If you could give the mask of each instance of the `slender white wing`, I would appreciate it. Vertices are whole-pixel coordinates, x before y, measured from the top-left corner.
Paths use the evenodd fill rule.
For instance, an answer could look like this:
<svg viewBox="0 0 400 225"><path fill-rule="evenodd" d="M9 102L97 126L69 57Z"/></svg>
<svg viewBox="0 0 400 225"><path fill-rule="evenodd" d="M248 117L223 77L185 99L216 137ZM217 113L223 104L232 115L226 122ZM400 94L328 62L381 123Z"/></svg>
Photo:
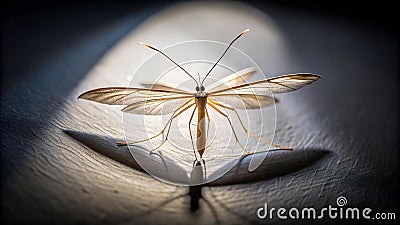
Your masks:
<svg viewBox="0 0 400 225"><path fill-rule="evenodd" d="M174 112L177 108L183 104L187 105L190 102L194 102L194 98L192 97L188 98L187 97L185 98L171 98L157 99L141 101L133 104L131 104L122 109L123 112L132 113L132 114L149 115L166 115ZM187 101L191 98L192 98L192 101Z"/></svg>
<svg viewBox="0 0 400 225"><path fill-rule="evenodd" d="M249 67L225 77L222 79L216 82L211 84L208 88L209 92L211 92L224 89L228 87L232 87L246 83L246 79L250 77L256 72L256 68L252 67Z"/></svg>
<svg viewBox="0 0 400 225"><path fill-rule="evenodd" d="M292 74L280 76L263 80L257 81L250 83L239 85L231 88L227 88L220 90L209 92L209 96L212 96L224 94L238 94L267 95L283 93L294 91L307 85L321 78L319 75L312 74L306 73L300 74Z"/></svg>
<svg viewBox="0 0 400 225"><path fill-rule="evenodd" d="M122 109L122 111L130 113L145 115L163 115L172 113L174 110L194 96L191 94L186 92L182 92L178 90L172 90L168 91L164 90L155 90L124 87L112 87L110 88L101 88L92 90L84 93L77 98L81 98L106 104L115 105L129 105Z"/></svg>
<svg viewBox="0 0 400 225"><path fill-rule="evenodd" d="M193 94L176 90L164 91L166 90L153 90L140 88L120 87L112 87L108 88L102 88L91 90L82 94L77 98L80 98L98 102L100 103L112 105L128 105L136 103L142 101L149 101L154 99L169 98L184 98L193 97Z"/></svg>
<svg viewBox="0 0 400 225"><path fill-rule="evenodd" d="M232 107L238 109L257 109L271 105L278 102L278 99L268 96L264 95L242 94L225 94L227 95L223 95L209 96L209 97L212 101L216 101L224 104L224 105Z"/></svg>
<svg viewBox="0 0 400 225"><path fill-rule="evenodd" d="M181 89L175 87L171 84L160 82L153 83L149 82L142 82L141 85L151 90L156 90L173 91L178 91L184 93L190 94L192 93L187 90Z"/></svg>

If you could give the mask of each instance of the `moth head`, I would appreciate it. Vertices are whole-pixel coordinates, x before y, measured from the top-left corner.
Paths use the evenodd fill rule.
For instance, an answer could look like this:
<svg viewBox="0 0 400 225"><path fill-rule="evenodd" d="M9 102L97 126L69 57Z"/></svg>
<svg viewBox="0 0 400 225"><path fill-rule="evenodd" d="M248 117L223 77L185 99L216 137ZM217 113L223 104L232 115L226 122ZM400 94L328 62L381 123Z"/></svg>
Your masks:
<svg viewBox="0 0 400 225"><path fill-rule="evenodd" d="M205 88L202 84L199 88L199 86L196 86L196 90L197 92L204 91L205 91Z"/></svg>

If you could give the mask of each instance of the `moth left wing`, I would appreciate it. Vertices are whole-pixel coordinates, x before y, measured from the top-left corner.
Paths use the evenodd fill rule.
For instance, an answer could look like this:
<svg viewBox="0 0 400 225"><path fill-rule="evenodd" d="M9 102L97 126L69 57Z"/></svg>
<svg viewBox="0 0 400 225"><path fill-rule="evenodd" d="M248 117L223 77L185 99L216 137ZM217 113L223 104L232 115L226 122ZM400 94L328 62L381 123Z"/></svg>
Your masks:
<svg viewBox="0 0 400 225"><path fill-rule="evenodd" d="M318 75L307 73L301 73L297 74L292 74L280 76L275 77L263 80L253 82L245 84L234 86L236 87L226 88L221 90L213 91L209 93L210 96L220 94L238 94L267 95L283 93L294 91L303 87L317 80L322 77Z"/></svg>
<svg viewBox="0 0 400 225"><path fill-rule="evenodd" d="M135 114L146 115L165 115L173 113L176 109L182 105L187 105L190 103L194 104L194 97L190 96L192 97L188 97L180 98L182 97L172 98L162 98L158 99L146 100L134 103L129 105L122 109L123 112Z"/></svg>
<svg viewBox="0 0 400 225"><path fill-rule="evenodd" d="M172 90L168 91L164 90L149 89L141 88L119 87L110 87L108 88L100 88L88 91L80 95L78 98L86 99L89 100L105 104L114 105L128 105L136 103L142 101L148 101L156 99L175 98L184 98L193 97L193 94L177 90Z"/></svg>

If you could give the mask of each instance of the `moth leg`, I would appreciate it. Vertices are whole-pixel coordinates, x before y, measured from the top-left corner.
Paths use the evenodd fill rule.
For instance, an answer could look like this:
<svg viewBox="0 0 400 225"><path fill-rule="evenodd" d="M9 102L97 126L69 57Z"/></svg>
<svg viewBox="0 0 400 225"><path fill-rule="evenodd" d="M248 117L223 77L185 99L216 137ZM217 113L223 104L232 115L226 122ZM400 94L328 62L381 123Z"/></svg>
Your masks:
<svg viewBox="0 0 400 225"><path fill-rule="evenodd" d="M234 112L239 120L241 126L245 132L246 133L250 136L267 144L273 145L273 146L283 150L293 150L292 148L275 144L272 142L248 130L245 126L236 109L234 108L209 99L209 101L218 106L234 111Z"/></svg>
<svg viewBox="0 0 400 225"><path fill-rule="evenodd" d="M149 151L150 153L150 154L157 150L168 141L167 140L166 138L165 140L163 140L161 144L155 148Z"/></svg>
<svg viewBox="0 0 400 225"><path fill-rule="evenodd" d="M229 123L234 135L236 141L240 146L245 153L248 154L252 154L252 152L250 152L244 148L242 144L240 142L235 131L231 121L230 118L212 103L208 102L207 104L209 104L212 108L225 117L226 117Z"/></svg>
<svg viewBox="0 0 400 225"><path fill-rule="evenodd" d="M208 121L207 126L207 139L208 137L209 131L210 121L210 117L208 113L207 107L205 107L206 116Z"/></svg>
<svg viewBox="0 0 400 225"><path fill-rule="evenodd" d="M206 164L204 159L202 157L201 159L203 164L202 166L204 170L204 175L203 179L206 180L207 176ZM201 166L201 162L197 160L197 157L196 160L193 161L193 163L192 167L194 168L196 164L196 162L200 164Z"/></svg>
<svg viewBox="0 0 400 225"><path fill-rule="evenodd" d="M117 146L124 146L131 145L143 142L148 141L157 137L163 134L167 128L168 126L172 121L176 113L191 101L194 99L190 99L184 103L177 108L173 113L162 130L160 132L153 136L143 140L131 142L116 142Z"/></svg>
<svg viewBox="0 0 400 225"><path fill-rule="evenodd" d="M195 112L197 108L197 105L196 105L192 113L188 124L190 137L191 138L191 142L194 153L194 155L197 162L197 158L196 151L194 145L192 134L191 127L191 122L193 118ZM194 167L194 164L193 165Z"/></svg>
<svg viewBox="0 0 400 225"><path fill-rule="evenodd" d="M204 159L202 159L202 160L204 167L204 180L208 179L207 178L207 175L206 164Z"/></svg>
<svg viewBox="0 0 400 225"><path fill-rule="evenodd" d="M196 104L194 103L193 103L189 105L184 108L171 118L168 129L167 134L165 138L159 146L149 152L151 153L157 150L158 149L164 144L168 141L168 138L171 126L174 119L180 115L185 111L187 110L194 105Z"/></svg>

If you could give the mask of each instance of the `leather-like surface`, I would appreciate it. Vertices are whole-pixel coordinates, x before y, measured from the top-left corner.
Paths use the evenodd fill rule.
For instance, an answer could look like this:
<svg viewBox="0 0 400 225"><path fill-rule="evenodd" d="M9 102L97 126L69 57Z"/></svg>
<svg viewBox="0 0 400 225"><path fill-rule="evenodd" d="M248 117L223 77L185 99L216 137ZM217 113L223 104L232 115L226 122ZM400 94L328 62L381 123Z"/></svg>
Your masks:
<svg viewBox="0 0 400 225"><path fill-rule="evenodd" d="M120 11L98 12L107 15L108 23L79 24L79 18L71 16L71 21L61 27L55 22L62 17L51 14L30 22L34 25L31 31L23 26L21 21L5 21L2 43L3 67L1 98L1 183L2 220L7 222L38 223L141 224L177 222L184 224L207 224L211 223L234 224L264 223L269 221L257 219L256 211L266 203L272 207L322 207L336 204L337 196L346 196L349 205L360 208L367 207L383 212L392 212L398 209L399 174L398 165L398 43L393 37L367 28L300 13L282 11L275 8L266 10L268 17L260 11L241 3L222 5L207 3L182 3L166 9L153 8L146 11L121 14ZM123 139L123 127L120 108L77 100L78 95L93 88L109 86L127 86L127 78L153 53L138 45L129 45L138 41L147 41L164 47L182 41L196 39L208 39L227 42L247 25L252 30L237 46L254 59L268 77L292 72L310 72L322 75L323 79L296 92L279 96L280 102L277 106L277 128L274 142L295 148L292 152L270 151L260 167L252 173L247 171L250 156L244 159L223 177L199 188L198 210L190 210L195 194L188 195L189 188L167 184L149 176L131 156L128 149L115 147L114 142ZM77 36L71 34L76 27L82 29ZM56 19L51 23L45 22L47 17ZM17 39L26 32L27 39Z"/></svg>

